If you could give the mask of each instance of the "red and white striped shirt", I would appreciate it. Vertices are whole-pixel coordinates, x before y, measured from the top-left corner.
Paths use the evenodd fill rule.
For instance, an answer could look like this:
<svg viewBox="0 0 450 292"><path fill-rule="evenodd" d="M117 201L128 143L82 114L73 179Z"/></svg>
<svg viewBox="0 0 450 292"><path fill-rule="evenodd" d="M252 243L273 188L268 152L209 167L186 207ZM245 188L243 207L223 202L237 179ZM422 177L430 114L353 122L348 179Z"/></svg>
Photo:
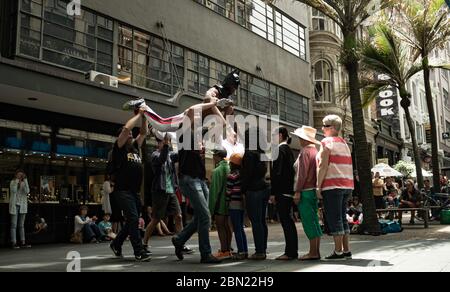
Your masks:
<svg viewBox="0 0 450 292"><path fill-rule="evenodd" d="M319 188L324 191L334 189L354 189L353 168L352 161L351 152L347 144L343 138L339 137L328 137L323 139L321 143L323 149L327 148L330 152L328 169L324 180L322 184ZM320 159L320 153L317 158Z"/></svg>

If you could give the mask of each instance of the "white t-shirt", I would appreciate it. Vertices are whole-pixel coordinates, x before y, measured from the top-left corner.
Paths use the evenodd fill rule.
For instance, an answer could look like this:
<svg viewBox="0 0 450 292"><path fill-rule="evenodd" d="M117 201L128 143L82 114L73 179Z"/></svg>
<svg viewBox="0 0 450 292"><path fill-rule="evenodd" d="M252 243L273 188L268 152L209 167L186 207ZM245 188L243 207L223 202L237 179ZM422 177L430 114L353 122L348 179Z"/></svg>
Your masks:
<svg viewBox="0 0 450 292"><path fill-rule="evenodd" d="M225 138L222 142L223 149L224 148L227 152L227 156L228 160L230 158L232 154L236 153L244 155L245 151L244 146L243 144L238 142L239 143L234 144L234 145L227 140Z"/></svg>

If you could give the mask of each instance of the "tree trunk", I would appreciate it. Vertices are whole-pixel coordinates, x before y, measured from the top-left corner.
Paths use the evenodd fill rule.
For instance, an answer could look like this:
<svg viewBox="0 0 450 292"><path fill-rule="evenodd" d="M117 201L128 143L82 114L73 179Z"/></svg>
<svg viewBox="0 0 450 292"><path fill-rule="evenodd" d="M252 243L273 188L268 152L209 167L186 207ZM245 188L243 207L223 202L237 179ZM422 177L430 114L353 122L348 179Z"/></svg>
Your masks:
<svg viewBox="0 0 450 292"><path fill-rule="evenodd" d="M349 75L349 86L353 124L354 136L354 148L356 156L356 161L358 173L360 179L361 197L363 208L364 220L363 224L366 231L374 235L378 235L381 233L375 206L375 203L373 193L370 156L366 135L364 119L361 101L358 72L359 66L357 61L352 61L344 63Z"/></svg>
<svg viewBox="0 0 450 292"><path fill-rule="evenodd" d="M419 153L414 125L411 116L409 109L409 106L410 102L408 97L406 97L402 96L402 100L401 104L405 112L406 119L408 127L410 132L412 143L414 160L416 168L417 179L419 190L423 189L424 184L423 181L423 175L421 169L422 169L420 156ZM407 104L404 104L404 99L407 99Z"/></svg>
<svg viewBox="0 0 450 292"><path fill-rule="evenodd" d="M428 66L428 58L427 54L422 56L423 60L422 62L423 66L424 80L426 99L428 108L432 139L431 143L432 151L432 159L433 181L433 185L435 190L440 190L440 173L439 162L438 149L437 126L435 113L433 103L433 99L431 90L430 79L430 70Z"/></svg>

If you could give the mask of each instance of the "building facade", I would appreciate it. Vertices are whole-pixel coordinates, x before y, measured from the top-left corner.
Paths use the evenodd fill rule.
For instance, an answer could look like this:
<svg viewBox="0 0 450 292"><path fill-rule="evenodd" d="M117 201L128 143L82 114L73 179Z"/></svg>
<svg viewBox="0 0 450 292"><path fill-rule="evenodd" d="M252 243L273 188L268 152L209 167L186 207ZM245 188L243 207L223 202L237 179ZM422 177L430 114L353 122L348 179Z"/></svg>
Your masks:
<svg viewBox="0 0 450 292"><path fill-rule="evenodd" d="M315 9L309 8L311 69L313 106L314 126L321 131L322 121L325 116L331 114L335 114L343 118L343 134L350 146L353 144L353 128L350 101L348 95L348 75L345 69L339 62L340 54L340 50L343 43L343 37L339 26L326 16ZM377 130L372 120L372 113L369 108L365 108L364 112L366 127L366 132L372 164L376 164L376 138Z"/></svg>
<svg viewBox="0 0 450 292"><path fill-rule="evenodd" d="M137 0L129 2L117 0L82 0L80 15L70 15L67 0L6 0L1 2L0 113L0 182L3 201L7 201L9 183L17 167L23 167L29 176L32 201L74 204L84 202L99 203L99 195L108 156L118 128L129 118L130 114L121 110L121 105L131 98L142 97L160 116L170 116L184 111L188 106L201 102L206 90L221 81L234 68L241 70L242 84L235 97L237 114L278 115L282 124L291 129L313 123L311 94L308 13L306 6L285 1L270 6L259 0ZM144 162L151 151L155 141L149 140L143 150ZM99 80L85 74L92 71L104 74ZM144 194L148 188L148 179L144 184Z"/></svg>

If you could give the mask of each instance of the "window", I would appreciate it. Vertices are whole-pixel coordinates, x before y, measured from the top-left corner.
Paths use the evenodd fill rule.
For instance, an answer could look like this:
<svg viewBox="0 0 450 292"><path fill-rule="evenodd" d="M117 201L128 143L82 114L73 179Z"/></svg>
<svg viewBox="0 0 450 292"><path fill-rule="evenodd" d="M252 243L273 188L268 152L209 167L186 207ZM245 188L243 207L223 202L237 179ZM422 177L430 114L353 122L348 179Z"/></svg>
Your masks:
<svg viewBox="0 0 450 292"><path fill-rule="evenodd" d="M450 107L449 94L447 90L445 89L443 89L443 95L444 103L446 107Z"/></svg>
<svg viewBox="0 0 450 292"><path fill-rule="evenodd" d="M417 142L418 144L422 144L424 143L423 138L423 126L416 122L416 134Z"/></svg>
<svg viewBox="0 0 450 292"><path fill-rule="evenodd" d="M127 83L146 88L156 90L169 95L174 95L179 89L183 87L184 73L184 49L177 45L133 28L122 25L119 28L119 35L118 52L119 56L118 73L121 81Z"/></svg>
<svg viewBox="0 0 450 292"><path fill-rule="evenodd" d="M286 121L298 124L309 124L309 100L305 97L299 95L261 79L246 73L241 73L240 100L240 106L247 109L270 115L280 115L280 119Z"/></svg>
<svg viewBox="0 0 450 292"><path fill-rule="evenodd" d="M186 54L188 54L188 62L187 66L188 72L188 90L192 92L198 93L203 95L210 87L209 77L210 75L210 60L206 57L202 55L190 51Z"/></svg>
<svg viewBox="0 0 450 292"><path fill-rule="evenodd" d="M226 17L232 20L236 19L235 18L235 11L234 13L235 5L235 0L193 0L195 1Z"/></svg>
<svg viewBox="0 0 450 292"><path fill-rule="evenodd" d="M280 13L281 12L276 11L275 16L275 23L276 27L275 32L276 44L281 47L297 56L301 57L302 59L306 59L305 36L305 29L294 22L285 15Z"/></svg>
<svg viewBox="0 0 450 292"><path fill-rule="evenodd" d="M312 11L312 29L318 31L322 31L326 30L326 26L325 28L326 22L326 17L323 13L318 10L313 8Z"/></svg>
<svg viewBox="0 0 450 292"><path fill-rule="evenodd" d="M407 121L406 117L404 117L404 121L405 137L406 139L410 139L411 138L410 131Z"/></svg>
<svg viewBox="0 0 450 292"><path fill-rule="evenodd" d="M246 28L297 56L306 60L306 49L305 28L288 17L275 8L261 0L236 0L236 11L234 11L234 1L214 0L193 0L207 7L230 19L234 20L242 26ZM229 16L233 13L233 17Z"/></svg>
<svg viewBox="0 0 450 292"><path fill-rule="evenodd" d="M44 6L42 0L21 0L21 18L20 41L19 50L21 54L40 59L49 62L85 72L90 70L94 70L108 74L112 74L113 26L113 21L86 10L81 10L81 15L75 17L67 15L66 9L67 5L67 1L57 0L46 0Z"/></svg>
<svg viewBox="0 0 450 292"><path fill-rule="evenodd" d="M323 60L319 60L314 66L314 77L315 99L318 102L332 102L332 71L331 67L328 62Z"/></svg>

